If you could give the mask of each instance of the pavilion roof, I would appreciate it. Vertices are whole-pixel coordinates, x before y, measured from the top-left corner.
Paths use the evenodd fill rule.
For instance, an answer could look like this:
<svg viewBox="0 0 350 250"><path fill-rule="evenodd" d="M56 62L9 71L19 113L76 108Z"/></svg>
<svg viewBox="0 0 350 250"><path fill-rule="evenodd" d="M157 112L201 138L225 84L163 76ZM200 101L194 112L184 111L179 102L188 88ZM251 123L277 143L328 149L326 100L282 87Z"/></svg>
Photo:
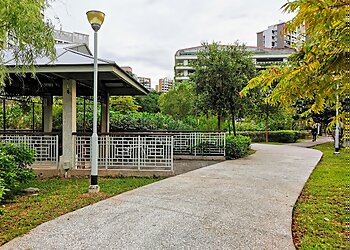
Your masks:
<svg viewBox="0 0 350 250"><path fill-rule="evenodd" d="M33 78L31 69L24 70L24 74L19 74L15 68L16 64L14 59L11 59L11 53L7 53L7 61L5 64L10 72L10 78L5 86L5 90L8 94L21 95L46 95L44 94L58 95L62 95L62 83L64 79L73 79L77 81L77 95L84 96L93 96L93 73L94 59L92 54L86 44L55 44L56 56L53 61L48 57L39 58L35 60L35 75ZM144 87L135 79L127 73L112 60L98 59L98 66L99 78L98 83L99 95L145 95L149 91Z"/></svg>

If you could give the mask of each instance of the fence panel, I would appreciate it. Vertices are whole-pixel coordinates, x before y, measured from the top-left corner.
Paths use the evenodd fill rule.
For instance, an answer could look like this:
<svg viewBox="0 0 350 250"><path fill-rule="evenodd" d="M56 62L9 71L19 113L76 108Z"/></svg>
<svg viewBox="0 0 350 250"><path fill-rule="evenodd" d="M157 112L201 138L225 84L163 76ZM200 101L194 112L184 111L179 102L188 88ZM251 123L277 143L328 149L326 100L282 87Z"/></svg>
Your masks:
<svg viewBox="0 0 350 250"><path fill-rule="evenodd" d="M173 141L172 136L139 136L118 136L108 135L99 137L99 155L98 164L99 168L114 169L154 170L169 170L173 171ZM76 164L77 168L90 168L90 157L91 155L90 136L76 136Z"/></svg>
<svg viewBox="0 0 350 250"><path fill-rule="evenodd" d="M35 161L34 165L58 166L58 136L52 136L44 135L40 136L36 135L16 135L0 134L0 142L13 143L19 145L23 144L36 151Z"/></svg>
<svg viewBox="0 0 350 250"><path fill-rule="evenodd" d="M182 155L186 154L191 155L212 155L225 156L225 132L209 132L201 133L203 132L184 133L182 132L174 134L174 154L178 155Z"/></svg>

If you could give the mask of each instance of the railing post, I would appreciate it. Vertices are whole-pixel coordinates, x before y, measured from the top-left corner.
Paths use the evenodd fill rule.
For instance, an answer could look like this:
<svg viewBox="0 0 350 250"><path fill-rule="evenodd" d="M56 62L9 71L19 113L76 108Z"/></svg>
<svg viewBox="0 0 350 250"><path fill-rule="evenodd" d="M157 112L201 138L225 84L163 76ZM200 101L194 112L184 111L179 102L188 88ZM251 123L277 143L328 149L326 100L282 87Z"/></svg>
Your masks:
<svg viewBox="0 0 350 250"><path fill-rule="evenodd" d="M138 147L137 145L138 153L138 168L139 172L141 169L140 164L140 162L141 158L140 160L141 156L141 138L139 134L138 136Z"/></svg>
<svg viewBox="0 0 350 250"><path fill-rule="evenodd" d="M173 158L174 152L173 153L174 149L174 137L175 136L171 135L171 147L170 152L171 150L170 154L171 152L171 171L174 172L174 165L173 160L174 156Z"/></svg>
<svg viewBox="0 0 350 250"><path fill-rule="evenodd" d="M226 133L222 133L223 135L224 143L224 147L223 149L224 153L223 151L224 155L225 158L226 154Z"/></svg>
<svg viewBox="0 0 350 250"><path fill-rule="evenodd" d="M59 165L59 137L58 135L54 136L56 137L56 147L55 145L56 149L56 166L58 169Z"/></svg>
<svg viewBox="0 0 350 250"><path fill-rule="evenodd" d="M194 133L194 141L193 145L194 151L194 156L196 156L197 150L197 145L196 147L197 141L197 133Z"/></svg>
<svg viewBox="0 0 350 250"><path fill-rule="evenodd" d="M111 139L108 134L107 136L106 134L105 139L105 169L108 170L108 166L109 152L110 139Z"/></svg>

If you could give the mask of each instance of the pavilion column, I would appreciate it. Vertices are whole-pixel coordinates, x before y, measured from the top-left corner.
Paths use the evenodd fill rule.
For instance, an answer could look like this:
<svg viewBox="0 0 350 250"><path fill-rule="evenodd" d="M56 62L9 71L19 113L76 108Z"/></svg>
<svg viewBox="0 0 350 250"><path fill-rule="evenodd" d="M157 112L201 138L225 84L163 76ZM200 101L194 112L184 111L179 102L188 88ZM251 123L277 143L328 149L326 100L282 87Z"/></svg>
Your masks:
<svg viewBox="0 0 350 250"><path fill-rule="evenodd" d="M109 95L107 94L105 102L101 104L101 133L109 133Z"/></svg>
<svg viewBox="0 0 350 250"><path fill-rule="evenodd" d="M53 103L53 97L51 96L44 96L43 99L42 110L43 110L42 114L43 118L43 132L48 133L52 132L53 124L53 115L52 111Z"/></svg>
<svg viewBox="0 0 350 250"><path fill-rule="evenodd" d="M72 133L76 132L76 80L63 80L63 117L62 140L62 160L63 168L66 169L70 168L74 168L75 164L74 146L75 146L74 138L72 135Z"/></svg>

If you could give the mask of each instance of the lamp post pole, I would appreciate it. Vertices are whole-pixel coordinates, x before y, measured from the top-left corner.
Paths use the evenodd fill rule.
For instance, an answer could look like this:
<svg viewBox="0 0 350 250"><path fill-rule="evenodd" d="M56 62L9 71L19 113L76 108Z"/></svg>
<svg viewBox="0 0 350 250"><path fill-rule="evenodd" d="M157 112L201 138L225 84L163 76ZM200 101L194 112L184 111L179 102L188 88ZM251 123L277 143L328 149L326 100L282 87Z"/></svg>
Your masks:
<svg viewBox="0 0 350 250"><path fill-rule="evenodd" d="M98 74L97 53L98 33L95 29L94 34L94 70L93 103L93 133L91 139L91 184L89 188L90 193L91 192L97 192L99 191L98 180L98 155L99 155L97 127L97 109L98 103L97 105L98 83Z"/></svg>
<svg viewBox="0 0 350 250"><path fill-rule="evenodd" d="M98 39L98 31L103 23L105 14L99 11L88 11L87 14L88 19L94 31L94 71L93 94L93 133L91 139L91 182L89 188L89 192L94 193L99 192L98 177L98 161L99 151L98 145L97 122L97 113L98 103L97 99L98 91L98 65L97 61Z"/></svg>

